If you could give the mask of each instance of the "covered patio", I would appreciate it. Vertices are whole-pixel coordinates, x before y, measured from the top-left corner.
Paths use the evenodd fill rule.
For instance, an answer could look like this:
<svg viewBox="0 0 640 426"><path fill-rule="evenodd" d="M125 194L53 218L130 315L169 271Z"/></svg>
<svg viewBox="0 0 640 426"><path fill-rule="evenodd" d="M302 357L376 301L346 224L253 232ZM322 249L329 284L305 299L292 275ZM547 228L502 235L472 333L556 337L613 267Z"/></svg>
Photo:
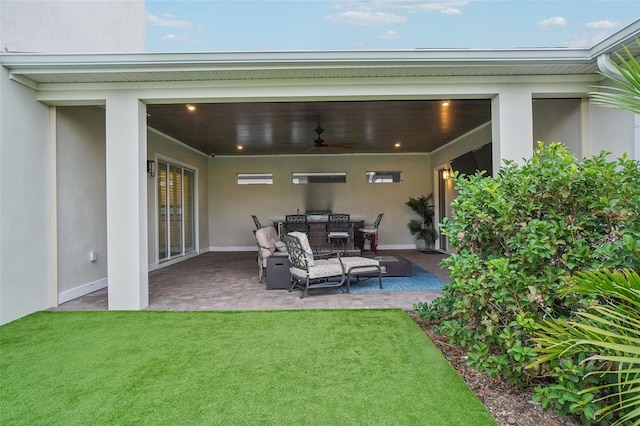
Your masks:
<svg viewBox="0 0 640 426"><path fill-rule="evenodd" d="M438 296L439 291L396 291L390 286L381 291L356 292L341 294L333 290L328 291L320 289L309 293L308 297L300 299L298 290L291 292L284 290L266 290L266 284L259 282L256 264L256 252L209 252L191 258L179 263L149 273L149 305L146 310L256 310L398 308L411 311L415 303L429 301ZM422 253L415 250L394 250L392 251L379 251L381 255L390 254L402 256L424 269L444 279L448 278L447 271L440 268L439 263L446 255L438 253ZM52 310L108 310L107 287L60 305Z"/></svg>

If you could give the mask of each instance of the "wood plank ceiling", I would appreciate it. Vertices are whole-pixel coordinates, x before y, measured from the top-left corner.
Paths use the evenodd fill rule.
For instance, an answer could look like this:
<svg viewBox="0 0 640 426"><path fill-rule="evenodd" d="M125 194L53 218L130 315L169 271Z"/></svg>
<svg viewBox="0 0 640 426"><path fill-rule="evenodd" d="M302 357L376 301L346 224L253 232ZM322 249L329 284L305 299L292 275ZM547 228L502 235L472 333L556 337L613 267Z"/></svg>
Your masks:
<svg viewBox="0 0 640 426"><path fill-rule="evenodd" d="M404 153L429 152L491 120L491 101L487 99L453 99L445 106L442 100L385 100L363 101L297 102L214 103L188 104L152 104L147 107L148 125L208 155L254 155L372 153L400 152ZM319 137L315 130L318 126L324 129L320 136L326 146L318 147L313 142Z"/></svg>

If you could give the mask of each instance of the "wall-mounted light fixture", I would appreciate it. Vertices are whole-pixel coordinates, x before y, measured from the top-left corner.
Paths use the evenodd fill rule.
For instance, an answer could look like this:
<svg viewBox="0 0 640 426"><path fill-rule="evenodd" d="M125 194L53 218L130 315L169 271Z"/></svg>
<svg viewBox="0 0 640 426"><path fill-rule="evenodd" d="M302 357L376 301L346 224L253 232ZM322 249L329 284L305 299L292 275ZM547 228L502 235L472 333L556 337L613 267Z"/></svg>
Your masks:
<svg viewBox="0 0 640 426"><path fill-rule="evenodd" d="M155 177L156 171L156 164L154 160L147 160L147 172L151 178Z"/></svg>
<svg viewBox="0 0 640 426"><path fill-rule="evenodd" d="M445 180L449 179L453 176L452 175L451 169L446 168L448 169L442 169L442 179Z"/></svg>

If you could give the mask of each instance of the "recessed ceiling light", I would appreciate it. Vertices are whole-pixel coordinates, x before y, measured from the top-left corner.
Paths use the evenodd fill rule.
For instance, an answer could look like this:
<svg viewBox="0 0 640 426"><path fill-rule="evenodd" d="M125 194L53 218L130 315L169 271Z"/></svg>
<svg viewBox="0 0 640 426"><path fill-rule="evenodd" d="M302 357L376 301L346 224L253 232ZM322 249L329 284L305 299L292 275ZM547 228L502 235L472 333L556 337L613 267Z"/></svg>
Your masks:
<svg viewBox="0 0 640 426"><path fill-rule="evenodd" d="M394 145L395 148L399 148L401 147L401 143L400 142L396 142Z"/></svg>
<svg viewBox="0 0 640 426"><path fill-rule="evenodd" d="M186 107L189 111L195 111L196 109L195 105L187 104Z"/></svg>
<svg viewBox="0 0 640 426"><path fill-rule="evenodd" d="M448 101L444 101L440 104L442 105L440 106L447 107L450 105L450 101L446 100Z"/></svg>
<svg viewBox="0 0 640 426"><path fill-rule="evenodd" d="M237 148L237 150L243 150L244 149L242 145L238 145Z"/></svg>

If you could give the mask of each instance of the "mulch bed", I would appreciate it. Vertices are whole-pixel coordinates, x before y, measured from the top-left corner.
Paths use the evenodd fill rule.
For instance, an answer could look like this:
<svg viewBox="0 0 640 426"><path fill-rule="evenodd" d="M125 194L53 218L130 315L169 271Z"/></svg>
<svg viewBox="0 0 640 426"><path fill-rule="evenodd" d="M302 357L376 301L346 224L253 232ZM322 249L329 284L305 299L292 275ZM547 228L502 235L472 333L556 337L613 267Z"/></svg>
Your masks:
<svg viewBox="0 0 640 426"><path fill-rule="evenodd" d="M423 321L416 314L410 314L411 318L415 321L438 348L449 362L481 400L501 426L511 425L524 426L577 426L581 423L573 418L559 418L555 412L545 412L540 405L532 401L533 389L520 389L496 377L491 377L484 373L479 372L474 368L466 365L466 352L448 342L448 337L433 333L432 323Z"/></svg>

